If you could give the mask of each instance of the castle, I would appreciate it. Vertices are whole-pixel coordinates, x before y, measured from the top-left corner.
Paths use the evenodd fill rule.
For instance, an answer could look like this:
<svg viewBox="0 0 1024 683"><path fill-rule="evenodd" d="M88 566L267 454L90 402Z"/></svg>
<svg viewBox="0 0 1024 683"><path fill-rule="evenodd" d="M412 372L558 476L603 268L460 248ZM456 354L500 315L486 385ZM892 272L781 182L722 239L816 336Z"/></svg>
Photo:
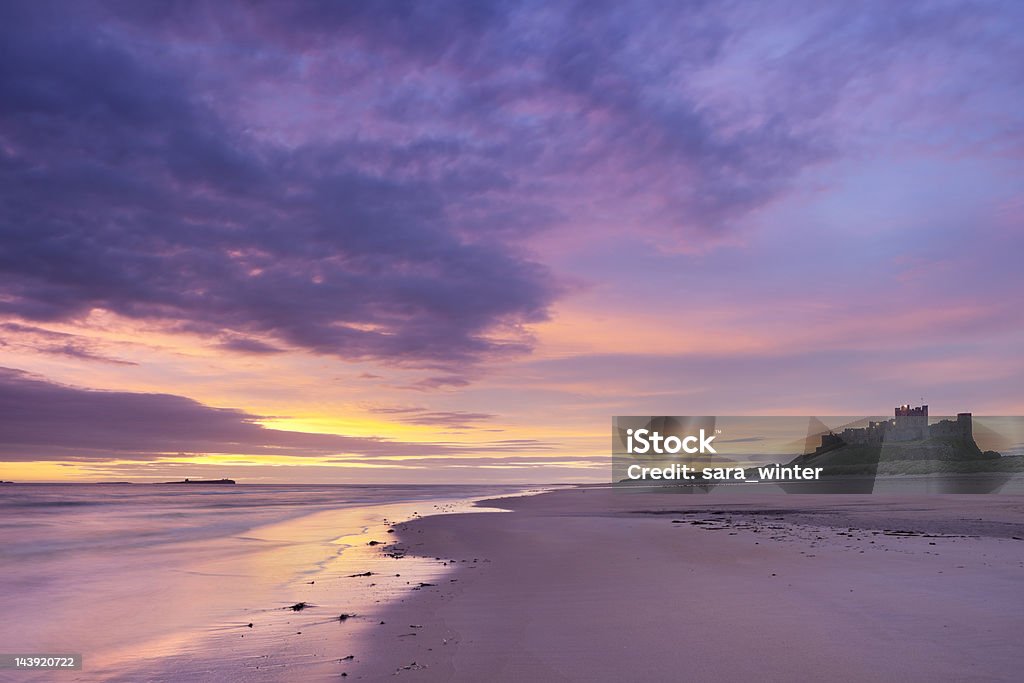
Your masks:
<svg viewBox="0 0 1024 683"><path fill-rule="evenodd" d="M866 427L848 428L837 434L830 432L821 436L821 444L814 453L825 452L846 444L869 445L880 445L884 442L901 442L918 441L933 438L943 438L956 437L973 441L972 413L959 413L955 420L941 420L933 424L928 423L928 406L911 407L910 405L902 405L895 408L893 419L881 421L871 421Z"/></svg>

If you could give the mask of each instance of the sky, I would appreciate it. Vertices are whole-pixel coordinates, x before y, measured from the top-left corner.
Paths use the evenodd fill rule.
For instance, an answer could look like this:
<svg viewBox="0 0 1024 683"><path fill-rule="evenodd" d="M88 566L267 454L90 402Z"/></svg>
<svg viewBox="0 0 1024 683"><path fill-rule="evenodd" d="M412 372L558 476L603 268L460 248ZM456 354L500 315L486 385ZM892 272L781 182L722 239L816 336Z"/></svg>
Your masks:
<svg viewBox="0 0 1024 683"><path fill-rule="evenodd" d="M22 481L139 481L228 476L241 482L434 483L605 481L610 475L610 425L614 415L888 415L895 404L927 402L933 414L1024 415L1024 273L1024 5L1017 2L239 2L4 2L0 16L0 478Z"/></svg>

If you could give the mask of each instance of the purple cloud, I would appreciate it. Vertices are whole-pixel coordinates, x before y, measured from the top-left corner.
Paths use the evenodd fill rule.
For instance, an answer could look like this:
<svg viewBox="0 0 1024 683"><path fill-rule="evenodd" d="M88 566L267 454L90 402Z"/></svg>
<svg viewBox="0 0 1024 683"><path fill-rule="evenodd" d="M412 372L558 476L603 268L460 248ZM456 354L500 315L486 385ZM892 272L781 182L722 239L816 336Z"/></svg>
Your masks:
<svg viewBox="0 0 1024 683"><path fill-rule="evenodd" d="M467 430L478 426L495 418L494 414L465 411L439 411L421 407L375 407L370 409L370 412L390 416L397 421L409 424L444 427L455 430Z"/></svg>
<svg viewBox="0 0 1024 683"><path fill-rule="evenodd" d="M0 345L44 354L118 365L136 366L137 363L108 356L95 350L95 343L82 336L66 333L57 332L34 326L9 322L0 324L0 330L8 340L0 339Z"/></svg>
<svg viewBox="0 0 1024 683"><path fill-rule="evenodd" d="M356 460L378 456L450 457L486 453L507 456L554 449L552 445L536 440L499 440L472 445L443 442L403 442L382 437L361 437L271 429L258 424L263 417L235 409L211 407L180 395L94 390L54 383L20 370L0 367L0 461L74 460L85 461L119 459L146 461L178 455L235 454L241 456L289 456L293 457L346 456ZM488 417L470 413L452 413L446 417L472 423ZM443 420L445 414L420 412L412 417Z"/></svg>
<svg viewBox="0 0 1024 683"><path fill-rule="evenodd" d="M135 51L114 32L71 21L53 21L46 8L7 5L2 23L7 54L0 69L0 128L5 140L0 176L7 198L0 212L0 312L38 321L75 319L98 307L130 317L170 321L183 330L230 337L229 346L253 352L255 336L262 349L275 341L349 359L374 358L421 366L450 366L496 352L526 348L528 341L519 326L544 319L556 288L546 270L506 243L459 234L449 217L451 204L467 193L485 190L478 183L461 190L424 179L383 173L367 168L365 146L354 140L287 148L259 141L204 102L181 67ZM369 152L394 157L401 149L376 149Z"/></svg>
<svg viewBox="0 0 1024 683"><path fill-rule="evenodd" d="M865 153L858 136L866 130L876 148L911 145L982 146L1020 139L1020 83L1019 6L995 3L824 5L817 3L568 3L362 2L226 3L9 3L0 8L0 137L0 313L30 321L75 320L98 308L209 336L235 352L267 354L284 347L439 370L411 388L427 391L465 386L478 360L531 349L530 324L544 321L565 287L531 249L531 239L552 234L548 252L575 252L610 234L627 246L644 236L658 247L694 247L730 237L750 215L773 204L825 161ZM877 247L843 250L875 261ZM596 267L581 278L598 281L609 273ZM917 250L919 229L900 231ZM759 251L755 267L773 261Z"/></svg>
<svg viewBox="0 0 1024 683"><path fill-rule="evenodd" d="M446 446L414 445L374 438L362 438L293 432L264 428L256 422L260 417L239 410L210 407L184 397L172 395L90 390L53 383L18 370L0 368L0 431L4 436L0 449L0 460L84 460L117 458L147 460L178 454L215 454L318 456L346 453L366 455L444 453L450 452Z"/></svg>

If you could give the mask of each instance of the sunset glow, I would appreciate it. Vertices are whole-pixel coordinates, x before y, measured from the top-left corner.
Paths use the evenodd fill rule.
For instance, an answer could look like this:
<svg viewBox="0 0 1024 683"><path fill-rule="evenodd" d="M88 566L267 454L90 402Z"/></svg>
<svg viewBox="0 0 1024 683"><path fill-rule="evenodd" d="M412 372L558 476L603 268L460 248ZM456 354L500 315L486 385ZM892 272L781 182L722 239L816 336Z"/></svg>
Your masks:
<svg viewBox="0 0 1024 683"><path fill-rule="evenodd" d="M421 3L404 13L386 3L338 3L312 16L299 5L222 2L192 13L175 4L115 12L103 4L6 3L0 13L6 56L0 104L0 355L0 478L21 481L154 481L187 476L297 482L597 481L608 478L608 424L612 415L875 415L923 397L935 414L1022 414L1024 272L1024 86L1021 82L1021 6L1011 3L896 4L862 16L842 3L717 3L491 7Z"/></svg>

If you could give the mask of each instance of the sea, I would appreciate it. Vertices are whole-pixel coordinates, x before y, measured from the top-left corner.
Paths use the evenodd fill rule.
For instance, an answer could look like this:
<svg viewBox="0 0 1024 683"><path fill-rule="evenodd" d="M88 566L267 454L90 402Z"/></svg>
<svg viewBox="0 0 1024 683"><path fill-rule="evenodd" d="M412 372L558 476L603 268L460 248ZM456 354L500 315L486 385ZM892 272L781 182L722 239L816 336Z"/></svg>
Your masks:
<svg viewBox="0 0 1024 683"><path fill-rule="evenodd" d="M521 486L415 485L7 484L0 486L0 654L76 655L82 668L43 672L0 670L0 680L123 681L164 680L338 680L350 650L359 648L379 612L425 583L439 580L459 558L420 558L404 547L393 553L393 525L420 516L458 512L498 512L501 507L475 508L476 501L538 491Z"/></svg>

